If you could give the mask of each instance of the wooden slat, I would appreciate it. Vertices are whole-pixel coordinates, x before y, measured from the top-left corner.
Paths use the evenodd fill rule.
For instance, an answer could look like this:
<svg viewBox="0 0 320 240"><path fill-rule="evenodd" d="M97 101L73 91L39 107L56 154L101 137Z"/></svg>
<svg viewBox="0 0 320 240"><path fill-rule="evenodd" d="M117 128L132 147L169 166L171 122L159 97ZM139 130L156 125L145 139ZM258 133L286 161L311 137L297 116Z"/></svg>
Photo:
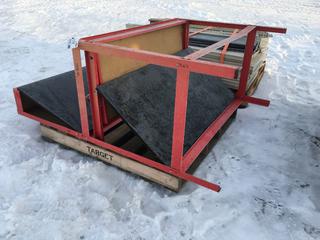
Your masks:
<svg viewBox="0 0 320 240"><path fill-rule="evenodd" d="M122 148L129 151L134 152L138 152L142 149L146 147L145 143L137 136L134 136L121 146L121 148Z"/></svg>
<svg viewBox="0 0 320 240"><path fill-rule="evenodd" d="M40 128L43 137L83 153L99 159L105 162L120 168L126 171L134 173L142 177L157 183L166 187L174 191L179 191L185 182L185 181L173 176L169 174L145 165L102 148L79 139L70 136L60 132L54 129L41 125ZM235 112L232 117L226 122L219 132L210 142L201 153L189 169L188 173L192 174L211 150L214 145L219 138L228 127L235 118L236 114ZM143 153L143 156L153 159L156 158L154 154L149 149Z"/></svg>
<svg viewBox="0 0 320 240"><path fill-rule="evenodd" d="M81 140L62 133L56 130L49 128L45 126L41 125L41 135L63 145L76 150L83 153L99 159L106 163L113 165L122 169L136 174L142 177L160 184L172 190L177 191L179 190L182 181L178 178L166 173L161 171L142 164L134 160L124 157L120 155L104 149L95 145L91 144Z"/></svg>
<svg viewBox="0 0 320 240"><path fill-rule="evenodd" d="M108 143L113 144L117 141L122 137L131 131L129 127L125 124L123 123L115 129L111 131L112 132L106 134L104 138L104 141Z"/></svg>

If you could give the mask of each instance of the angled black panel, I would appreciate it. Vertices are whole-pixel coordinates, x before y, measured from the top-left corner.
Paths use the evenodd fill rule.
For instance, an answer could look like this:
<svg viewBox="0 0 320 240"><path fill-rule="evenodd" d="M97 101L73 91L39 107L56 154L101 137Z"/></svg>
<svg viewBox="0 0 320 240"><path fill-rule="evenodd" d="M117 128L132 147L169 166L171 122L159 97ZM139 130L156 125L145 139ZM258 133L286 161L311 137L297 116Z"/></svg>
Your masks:
<svg viewBox="0 0 320 240"><path fill-rule="evenodd" d="M26 111L35 111L34 107L39 106L46 111L62 122L66 125L77 131L81 132L81 126L80 117L74 72L75 71L70 71L52 77L35 82L22 86L18 88L21 93L31 99L34 103L32 109L23 109ZM85 68L83 68L83 73L86 93L88 93L86 74ZM87 103L88 111L88 115L91 112L88 104ZM91 125L91 117L89 116L90 127ZM23 99L22 101L23 105L24 103Z"/></svg>
<svg viewBox="0 0 320 240"><path fill-rule="evenodd" d="M174 104L176 71L175 69L161 67L156 65L148 65L144 67L108 82L98 87L98 90L116 110L126 122L148 146L163 163L170 164L171 154ZM190 76L186 126L184 152L186 152L209 125L225 108L233 99L233 94L222 82L219 78L202 74L191 73ZM192 49L186 49L176 55L184 56L192 52Z"/></svg>

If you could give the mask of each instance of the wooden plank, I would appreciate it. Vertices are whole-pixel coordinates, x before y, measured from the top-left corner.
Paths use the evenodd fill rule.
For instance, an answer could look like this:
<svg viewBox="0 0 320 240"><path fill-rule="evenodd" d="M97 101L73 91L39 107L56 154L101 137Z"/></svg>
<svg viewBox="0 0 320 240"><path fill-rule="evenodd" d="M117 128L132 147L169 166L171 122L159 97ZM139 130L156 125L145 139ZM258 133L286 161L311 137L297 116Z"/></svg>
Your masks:
<svg viewBox="0 0 320 240"><path fill-rule="evenodd" d="M121 148L125 149L125 150L137 153L146 148L146 146L142 140L137 136L134 136L121 146Z"/></svg>
<svg viewBox="0 0 320 240"><path fill-rule="evenodd" d="M179 191L181 184L182 180L178 178L167 173L161 171L142 164L134 160L124 157L120 155L79 139L70 136L48 127L41 125L40 128L42 136L68 147L83 153L99 159L106 163L108 163L122 169L136 174L142 177L152 181L160 184L170 189L175 191Z"/></svg>
<svg viewBox="0 0 320 240"><path fill-rule="evenodd" d="M263 64L258 71L258 72L253 82L248 89L246 93L248 96L252 96L254 94L260 83L264 74L264 71L266 64Z"/></svg>
<svg viewBox="0 0 320 240"><path fill-rule="evenodd" d="M146 179L157 183L174 191L178 192L181 188L184 185L185 181L178 178L169 174L156 169L150 167L125 157L84 141L70 136L60 132L54 129L41 125L40 128L43 137L88 155L99 159L105 162L115 166L126 171L131 172L140 176ZM217 135L214 137L197 158L189 169L188 173L192 174L197 168L212 149L216 143L236 117L236 111L233 115L224 125L219 131ZM154 154L149 149L142 155L151 159L156 158Z"/></svg>
<svg viewBox="0 0 320 240"><path fill-rule="evenodd" d="M166 54L173 54L181 50L182 50L182 40L183 26L176 26L166 29L164 29L136 36L114 41L107 43L113 45L137 49ZM142 67L147 63L133 59L126 58L113 56L99 55L100 64L101 68L102 82L106 82L122 75L130 72Z"/></svg>
<svg viewBox="0 0 320 240"><path fill-rule="evenodd" d="M108 143L113 144L117 141L123 136L130 132L131 131L127 124L123 123L115 129L106 134L104 138L104 141Z"/></svg>

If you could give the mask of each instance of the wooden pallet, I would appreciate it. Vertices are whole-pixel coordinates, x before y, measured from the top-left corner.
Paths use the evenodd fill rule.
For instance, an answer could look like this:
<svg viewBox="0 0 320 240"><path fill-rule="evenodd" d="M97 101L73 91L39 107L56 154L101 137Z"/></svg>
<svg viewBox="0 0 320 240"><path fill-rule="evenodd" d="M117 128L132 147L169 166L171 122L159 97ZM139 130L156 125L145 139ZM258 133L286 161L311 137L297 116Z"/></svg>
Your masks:
<svg viewBox="0 0 320 240"><path fill-rule="evenodd" d="M246 95L248 96L252 96L254 94L258 87L263 77L264 73L265 65L267 64L263 64L258 71L258 73L253 81L246 91ZM248 107L248 103L246 102L242 102L240 106L241 108L245 108ZM235 93L236 93L235 89L234 92Z"/></svg>
<svg viewBox="0 0 320 240"><path fill-rule="evenodd" d="M126 171L136 174L146 179L157 183L178 193L184 182L184 180L157 169L150 167L131 159L82 140L76 138L49 127L42 125L40 127L41 133L44 139L48 139L75 150L88 155ZM135 153L139 154L154 160L159 161L156 157L142 141L142 140L135 135L125 123L123 123L109 131L105 136L105 141L114 145ZM236 117L236 111L234 114L219 131L211 141L205 148L190 168L188 173L194 172L200 163L208 154L216 142Z"/></svg>
<svg viewBox="0 0 320 240"><path fill-rule="evenodd" d="M264 64L259 68L258 73L254 80L250 86L246 91L246 93L248 96L252 96L254 94L258 87L263 77L266 64Z"/></svg>

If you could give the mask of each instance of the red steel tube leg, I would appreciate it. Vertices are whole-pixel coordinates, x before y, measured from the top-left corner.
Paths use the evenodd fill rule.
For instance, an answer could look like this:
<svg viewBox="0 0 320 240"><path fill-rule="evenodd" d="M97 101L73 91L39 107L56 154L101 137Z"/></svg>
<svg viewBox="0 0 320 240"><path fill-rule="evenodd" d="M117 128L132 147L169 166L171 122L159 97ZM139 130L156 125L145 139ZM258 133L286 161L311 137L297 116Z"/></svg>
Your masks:
<svg viewBox="0 0 320 240"><path fill-rule="evenodd" d="M186 22L188 20L182 20L182 21L176 18L172 19L170 19L158 22L152 23L153 27L151 29L150 26L151 24L144 25L130 28L131 29L124 29L116 31L106 33L82 38L80 40L90 41L93 40L100 40L104 38L112 36L114 37L115 35L119 36L119 34L123 35L123 34L127 33L125 37L135 36L146 33L151 32L155 30L158 30L168 28L174 26L180 25Z"/></svg>
<svg viewBox="0 0 320 240"><path fill-rule="evenodd" d="M92 113L93 131L95 137L99 139L103 139L104 136L102 120L101 109L99 103L99 99L98 94L96 88L98 85L98 72L96 58L96 54L88 52L86 52L87 77L88 81L90 100Z"/></svg>
<svg viewBox="0 0 320 240"><path fill-rule="evenodd" d="M247 84L248 76L249 78L251 60L253 52L254 44L256 35L256 31L255 29L251 31L248 33L247 38L243 60L241 73L239 87L236 94L237 97L241 98L245 96L245 93Z"/></svg>
<svg viewBox="0 0 320 240"><path fill-rule="evenodd" d="M249 96L244 96L242 99L242 101L258 105L268 107L270 105L270 101L268 100L257 98Z"/></svg>
<svg viewBox="0 0 320 240"><path fill-rule="evenodd" d="M171 163L171 167L179 171L182 170L183 153L186 118L187 106L188 91L189 79L189 73L190 75L189 69L181 67L177 68L176 88L175 99L174 112L173 131L172 144Z"/></svg>
<svg viewBox="0 0 320 240"><path fill-rule="evenodd" d="M20 114L24 113L23 112L23 109L22 102L19 90L17 89L19 88L14 88L13 91L16 103L17 108L17 112Z"/></svg>
<svg viewBox="0 0 320 240"><path fill-rule="evenodd" d="M179 172L180 177L185 180L190 181L207 188L217 192L220 192L221 188L220 186L214 183L209 182L207 181L194 176L193 175L182 172L180 174Z"/></svg>
<svg viewBox="0 0 320 240"><path fill-rule="evenodd" d="M182 26L184 26L183 29L183 49L184 49L188 48L189 44L189 25L190 24L186 23Z"/></svg>
<svg viewBox="0 0 320 240"><path fill-rule="evenodd" d="M103 127L104 127L108 124L109 120L107 114L107 109L106 104L107 106L105 99L101 96L99 94L98 99L99 97L99 103L100 109L102 116ZM99 54L95 54L95 59L97 71L97 79L98 85L102 84L102 75L101 71L100 62L98 55Z"/></svg>
<svg viewBox="0 0 320 240"><path fill-rule="evenodd" d="M87 111L86 100L84 85L83 79L82 68L80 50L79 48L74 48L72 50L74 65L74 70L75 74L76 84L78 99L81 123L82 133L85 137L89 137L89 127Z"/></svg>

